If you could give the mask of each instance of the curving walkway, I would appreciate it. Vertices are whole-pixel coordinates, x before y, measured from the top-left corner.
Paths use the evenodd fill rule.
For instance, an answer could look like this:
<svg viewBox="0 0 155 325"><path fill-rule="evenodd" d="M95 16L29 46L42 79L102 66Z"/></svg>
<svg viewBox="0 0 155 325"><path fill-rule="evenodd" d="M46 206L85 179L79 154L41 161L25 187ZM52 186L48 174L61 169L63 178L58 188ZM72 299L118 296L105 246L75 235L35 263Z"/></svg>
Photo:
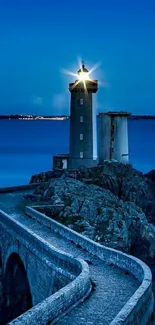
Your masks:
<svg viewBox="0 0 155 325"><path fill-rule="evenodd" d="M85 251L54 232L25 215L22 211L22 207L24 203L22 197L23 193L19 192L14 193L0 194L0 209L4 210L7 213L12 215L13 217L24 225L28 226L35 233L43 238L49 243L57 248L62 250L76 257L84 259L88 263L90 270L90 277L93 282L94 289L84 303L79 304L77 307L57 321L57 324L64 325L62 324L73 325L92 325L90 324L109 325L114 318L133 294L139 286L139 282L135 278L116 267L107 265L98 258Z"/></svg>

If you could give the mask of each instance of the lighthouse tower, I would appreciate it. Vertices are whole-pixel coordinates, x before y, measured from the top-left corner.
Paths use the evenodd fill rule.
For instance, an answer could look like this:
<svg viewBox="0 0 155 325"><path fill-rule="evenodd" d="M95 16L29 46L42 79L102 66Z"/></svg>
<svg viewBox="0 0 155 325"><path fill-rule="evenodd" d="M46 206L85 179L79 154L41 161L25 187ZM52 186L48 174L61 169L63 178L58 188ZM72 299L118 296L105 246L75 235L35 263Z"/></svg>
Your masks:
<svg viewBox="0 0 155 325"><path fill-rule="evenodd" d="M70 119L70 133L69 154L68 169L75 169L81 166L91 167L97 165L97 140L96 119L96 115L95 110L92 104L92 94L97 92L98 88L98 84L97 80L91 80L89 77L89 72L86 68L82 62L82 66L78 72L78 79L73 83L69 83L69 89L71 93Z"/></svg>
<svg viewBox="0 0 155 325"><path fill-rule="evenodd" d="M122 163L129 163L128 140L128 127L127 120L128 118L131 114L127 112L121 112L123 111L118 112L112 111L113 112L101 113L99 115L99 164L103 164L105 159L106 160L115 160Z"/></svg>

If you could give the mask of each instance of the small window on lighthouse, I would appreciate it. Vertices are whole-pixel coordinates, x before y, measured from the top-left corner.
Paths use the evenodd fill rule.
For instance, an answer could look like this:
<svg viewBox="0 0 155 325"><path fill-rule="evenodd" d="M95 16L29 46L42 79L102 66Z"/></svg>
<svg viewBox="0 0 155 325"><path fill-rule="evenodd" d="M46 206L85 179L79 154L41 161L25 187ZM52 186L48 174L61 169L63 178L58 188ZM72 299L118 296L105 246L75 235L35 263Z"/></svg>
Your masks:
<svg viewBox="0 0 155 325"><path fill-rule="evenodd" d="M80 158L83 158L83 152L81 150L80 154Z"/></svg>
<svg viewBox="0 0 155 325"><path fill-rule="evenodd" d="M83 134L80 134L80 140L83 140Z"/></svg>
<svg viewBox="0 0 155 325"><path fill-rule="evenodd" d="M80 105L83 105L83 98L81 98L80 101Z"/></svg>
<svg viewBox="0 0 155 325"><path fill-rule="evenodd" d="M80 122L83 123L83 116L80 116Z"/></svg>

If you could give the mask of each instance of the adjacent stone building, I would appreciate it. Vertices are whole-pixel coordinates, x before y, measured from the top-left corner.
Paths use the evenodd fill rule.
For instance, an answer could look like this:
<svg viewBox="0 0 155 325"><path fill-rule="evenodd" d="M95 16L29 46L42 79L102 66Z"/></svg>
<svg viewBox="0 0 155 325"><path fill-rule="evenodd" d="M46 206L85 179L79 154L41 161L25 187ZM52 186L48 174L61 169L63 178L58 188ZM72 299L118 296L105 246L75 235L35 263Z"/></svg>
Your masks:
<svg viewBox="0 0 155 325"><path fill-rule="evenodd" d="M128 128L127 119L130 115L130 113L121 111L119 112L111 111L113 112L101 113L99 115L99 164L101 165L103 164L105 160L114 160L123 163L128 163L129 161L128 138Z"/></svg>

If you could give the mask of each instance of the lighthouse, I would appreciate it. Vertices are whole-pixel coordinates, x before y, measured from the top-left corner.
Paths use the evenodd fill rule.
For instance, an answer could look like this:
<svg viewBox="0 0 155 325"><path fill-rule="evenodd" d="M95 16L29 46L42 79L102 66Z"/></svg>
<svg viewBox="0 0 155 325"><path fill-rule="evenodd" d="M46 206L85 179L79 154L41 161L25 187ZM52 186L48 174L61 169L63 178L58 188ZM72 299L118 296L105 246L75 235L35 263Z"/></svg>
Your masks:
<svg viewBox="0 0 155 325"><path fill-rule="evenodd" d="M112 111L113 112L101 113L99 115L99 163L101 166L104 162L104 160L110 160L117 161L123 163L129 163L128 139L128 125L127 120L128 118L131 114L127 112L121 112L123 111L118 112Z"/></svg>
<svg viewBox="0 0 155 325"><path fill-rule="evenodd" d="M93 105L93 95L98 91L98 81L90 78L91 71L88 70L82 61L81 67L75 75L78 79L74 82L69 84L69 90L71 94L70 107L70 123L69 146L69 153L58 154L53 157L53 168L56 170L61 170L65 169L72 170L77 169L81 166L89 168L97 166L96 164L103 165L105 160L111 161L115 161L126 164L129 163L128 136L128 118L131 114L127 112L119 111L112 111L105 113L99 113L98 119L99 133L99 147L98 145L99 160L98 161L97 148L97 136L96 115L95 108Z"/></svg>
<svg viewBox="0 0 155 325"><path fill-rule="evenodd" d="M97 92L98 88L98 84L97 80L92 80L89 76L89 72L85 66L83 62L77 74L78 78L74 83L69 83L69 90L71 94L70 113L70 131L69 146L69 150L68 169L75 169L79 167L79 166L92 167L97 165L97 141L96 118L96 114L95 109L93 106L92 98L92 94Z"/></svg>

